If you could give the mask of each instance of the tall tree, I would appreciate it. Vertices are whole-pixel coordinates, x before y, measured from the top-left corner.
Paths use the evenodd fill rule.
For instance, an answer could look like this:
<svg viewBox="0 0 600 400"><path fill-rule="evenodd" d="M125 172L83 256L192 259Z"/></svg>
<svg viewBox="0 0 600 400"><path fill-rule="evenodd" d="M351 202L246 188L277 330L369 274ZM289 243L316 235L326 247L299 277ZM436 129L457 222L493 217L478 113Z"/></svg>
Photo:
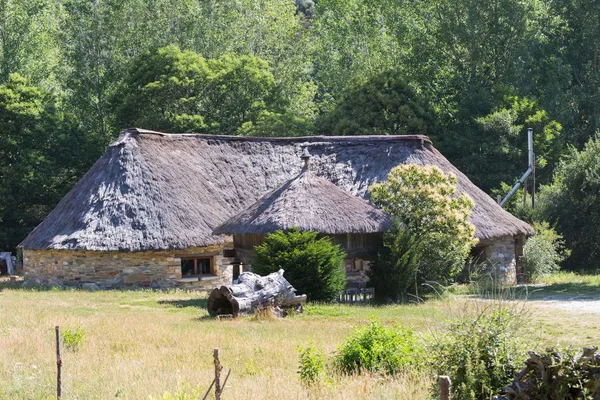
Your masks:
<svg viewBox="0 0 600 400"><path fill-rule="evenodd" d="M66 193L81 175L99 155L96 144L90 142L88 136L76 130L76 125L72 116L62 113L57 107L56 100L41 89L30 85L25 78L17 74L11 74L7 83L0 85L0 183L0 222L0 248L13 249L38 224Z"/></svg>

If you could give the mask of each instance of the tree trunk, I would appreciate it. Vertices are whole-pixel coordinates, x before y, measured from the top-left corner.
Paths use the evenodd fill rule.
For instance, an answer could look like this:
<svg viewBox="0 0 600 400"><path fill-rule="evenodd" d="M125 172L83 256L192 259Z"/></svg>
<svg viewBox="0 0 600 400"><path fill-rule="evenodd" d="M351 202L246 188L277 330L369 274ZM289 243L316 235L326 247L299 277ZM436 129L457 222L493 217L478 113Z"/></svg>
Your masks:
<svg viewBox="0 0 600 400"><path fill-rule="evenodd" d="M302 306L306 301L306 295L296 296L295 290L283 276L283 271L281 268L279 271L263 277L251 272L245 272L240 275L236 284L225 286L213 289L208 299L207 306L210 315L214 316L225 314L232 314L235 318L239 315L249 314L253 313L256 309L272 307L277 311L287 308L294 308L301 312ZM285 316L285 310L281 313Z"/></svg>

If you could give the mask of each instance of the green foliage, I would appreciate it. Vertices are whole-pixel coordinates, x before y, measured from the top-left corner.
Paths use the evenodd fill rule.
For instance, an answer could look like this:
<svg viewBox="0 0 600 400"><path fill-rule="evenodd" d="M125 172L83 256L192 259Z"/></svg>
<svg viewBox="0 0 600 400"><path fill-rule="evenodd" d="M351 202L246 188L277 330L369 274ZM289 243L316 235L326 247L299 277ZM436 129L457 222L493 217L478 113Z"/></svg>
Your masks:
<svg viewBox="0 0 600 400"><path fill-rule="evenodd" d="M348 374L361 373L365 371L392 375L406 370L417 362L420 352L420 348L412 330L399 327L387 328L376 322L372 322L365 327L357 329L352 336L341 345L334 362L337 368L342 372Z"/></svg>
<svg viewBox="0 0 600 400"><path fill-rule="evenodd" d="M143 126L152 129L174 132L200 132L224 134L235 134L242 126L248 131L248 124L256 124L261 114L277 112L282 101L275 86L274 78L266 62L254 56L233 57L229 56L208 60L191 51L181 51L177 46L168 46L142 56L135 65L122 91L115 100L119 102L117 117L119 126Z"/></svg>
<svg viewBox="0 0 600 400"><path fill-rule="evenodd" d="M525 252L523 257L525 273L529 281L535 281L541 277L560 270L560 264L570 253L565 247L561 235L557 234L555 230L551 228L547 222L543 222L534 224L535 235L527 239L525 246Z"/></svg>
<svg viewBox="0 0 600 400"><path fill-rule="evenodd" d="M77 327L73 328L67 327L61 331L62 342L66 347L68 349L74 352L79 351L83 345L85 341L85 330L81 327Z"/></svg>
<svg viewBox="0 0 600 400"><path fill-rule="evenodd" d="M319 130L323 133L329 135L373 135L430 134L434 132L434 123L432 114L425 102L403 79L398 71L390 70L371 78L365 84L351 90L343 96L330 113L326 114L319 123Z"/></svg>
<svg viewBox="0 0 600 400"><path fill-rule="evenodd" d="M522 350L517 338L517 332L522 322L517 312L513 310L500 307L493 309L480 311L475 316L463 318L453 323L443 332L443 336L433 346L432 352L434 356L432 366L440 375L449 375L452 382L453 398L468 400L486 399L498 393L500 389L511 382L512 378L522 365L519 356Z"/></svg>
<svg viewBox="0 0 600 400"><path fill-rule="evenodd" d="M421 166L413 164L405 164L393 168L384 182L373 185L369 188L372 201L402 223L407 231L419 240L419 275L420 279L444 282L455 277L460 272L471 249L476 243L474 226L467 220L473 207L473 201L465 194L456 195L457 178L452 174L446 175L436 166Z"/></svg>
<svg viewBox="0 0 600 400"><path fill-rule="evenodd" d="M306 294L310 301L332 301L344 289L346 282L346 276L342 268L344 254L340 247L332 243L330 239L326 237L318 238L318 233L310 231L302 232L295 227L286 232L279 230L266 236L264 242L255 248L256 255L252 263L252 270L260 275L265 275L283 269L287 280L294 286L299 294Z"/></svg>
<svg viewBox="0 0 600 400"><path fill-rule="evenodd" d="M98 153L94 148L95 144L91 138L78 129L72 115L63 113L59 110L57 101L40 88L30 84L27 79L18 74L11 74L7 82L0 86L0 183L0 249L13 249L41 221L72 186L80 175L91 165Z"/></svg>
<svg viewBox="0 0 600 400"><path fill-rule="evenodd" d="M321 350L308 345L307 347L298 347L299 367L297 372L298 372L301 383L307 386L311 386L319 382L326 366L325 356Z"/></svg>
<svg viewBox="0 0 600 400"><path fill-rule="evenodd" d="M376 300L385 302L390 301L400 301L416 282L418 269L420 265L422 248L421 243L416 235L403 227L396 224L389 231L384 234L384 246L378 254L377 259L371 264L371 268L369 272L369 278L375 290Z"/></svg>
<svg viewBox="0 0 600 400"><path fill-rule="evenodd" d="M156 397L150 396L149 399L152 400L195 400L199 398L204 395L205 391L200 387L193 387L187 382L183 382L180 386L180 388L174 392L164 392L162 396Z"/></svg>
<svg viewBox="0 0 600 400"><path fill-rule="evenodd" d="M600 209L600 145L600 134L598 134L587 143L582 151L572 149L569 155L563 159L556 170L551 184L541 188L539 199L540 212L543 217L551 223L564 238L566 247L572 250L571 254L565 261L565 266L570 269L577 270L583 269L592 270L600 268Z"/></svg>

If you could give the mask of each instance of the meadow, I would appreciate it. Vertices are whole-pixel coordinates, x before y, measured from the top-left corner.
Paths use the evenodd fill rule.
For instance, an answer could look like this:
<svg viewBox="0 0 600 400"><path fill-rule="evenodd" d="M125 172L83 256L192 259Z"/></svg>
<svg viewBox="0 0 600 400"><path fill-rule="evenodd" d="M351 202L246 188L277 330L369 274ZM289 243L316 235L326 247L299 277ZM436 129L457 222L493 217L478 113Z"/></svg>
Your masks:
<svg viewBox="0 0 600 400"><path fill-rule="evenodd" d="M303 313L279 319L249 317L217 320L209 317L205 311L206 293L178 291L120 291L34 290L21 288L21 282L0 282L0 399L45 399L54 397L56 367L54 329L57 324L65 332L80 332L80 338L73 339L73 346L63 348L63 399L95 399L122 398L126 399L173 398L164 394L204 393L213 378L212 350L219 347L225 371L232 370L223 398L270 399L274 398L297 399L313 398L356 399L402 398L431 399L433 376L408 374L386 379L376 375L344 376L329 374L318 388L305 388L298 379L298 347L310 345L323 349L327 355L334 353L354 329L376 319L385 325L400 325L413 328L422 338L434 337L446 324L474 307L486 306L499 301L472 295L447 295L423 303L375 307L352 305L308 305ZM527 323L522 333L529 339L534 349L557 344L579 346L600 344L600 331L596 327L600 314L600 279L593 277L578 280L568 277L556 277L550 286L514 289L503 303L518 308ZM580 309L568 307L580 300L599 307Z"/></svg>

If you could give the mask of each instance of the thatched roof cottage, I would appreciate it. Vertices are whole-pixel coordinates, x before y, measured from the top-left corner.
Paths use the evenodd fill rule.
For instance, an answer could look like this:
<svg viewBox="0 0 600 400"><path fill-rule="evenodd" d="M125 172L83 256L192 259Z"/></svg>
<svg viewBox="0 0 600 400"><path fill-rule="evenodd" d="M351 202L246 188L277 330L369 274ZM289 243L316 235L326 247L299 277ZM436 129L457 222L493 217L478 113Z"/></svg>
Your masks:
<svg viewBox="0 0 600 400"><path fill-rule="evenodd" d="M514 280L516 260L523 237L532 233L532 228L504 210L444 158L425 136L384 136L263 138L184 134L167 134L132 128L123 132L49 215L20 245L23 249L25 280L47 284L53 278L69 284L93 282L110 288L130 285L166 287L185 282L208 288L231 280L237 266L231 236L212 233L217 227L267 194L300 174L303 166L297 161L306 149L311 155L311 172L360 199L368 199L367 189L371 184L385 179L390 169L401 163L432 164L457 175L459 191L468 193L476 203L471 217L481 249L488 259L501 266L508 280Z"/></svg>

